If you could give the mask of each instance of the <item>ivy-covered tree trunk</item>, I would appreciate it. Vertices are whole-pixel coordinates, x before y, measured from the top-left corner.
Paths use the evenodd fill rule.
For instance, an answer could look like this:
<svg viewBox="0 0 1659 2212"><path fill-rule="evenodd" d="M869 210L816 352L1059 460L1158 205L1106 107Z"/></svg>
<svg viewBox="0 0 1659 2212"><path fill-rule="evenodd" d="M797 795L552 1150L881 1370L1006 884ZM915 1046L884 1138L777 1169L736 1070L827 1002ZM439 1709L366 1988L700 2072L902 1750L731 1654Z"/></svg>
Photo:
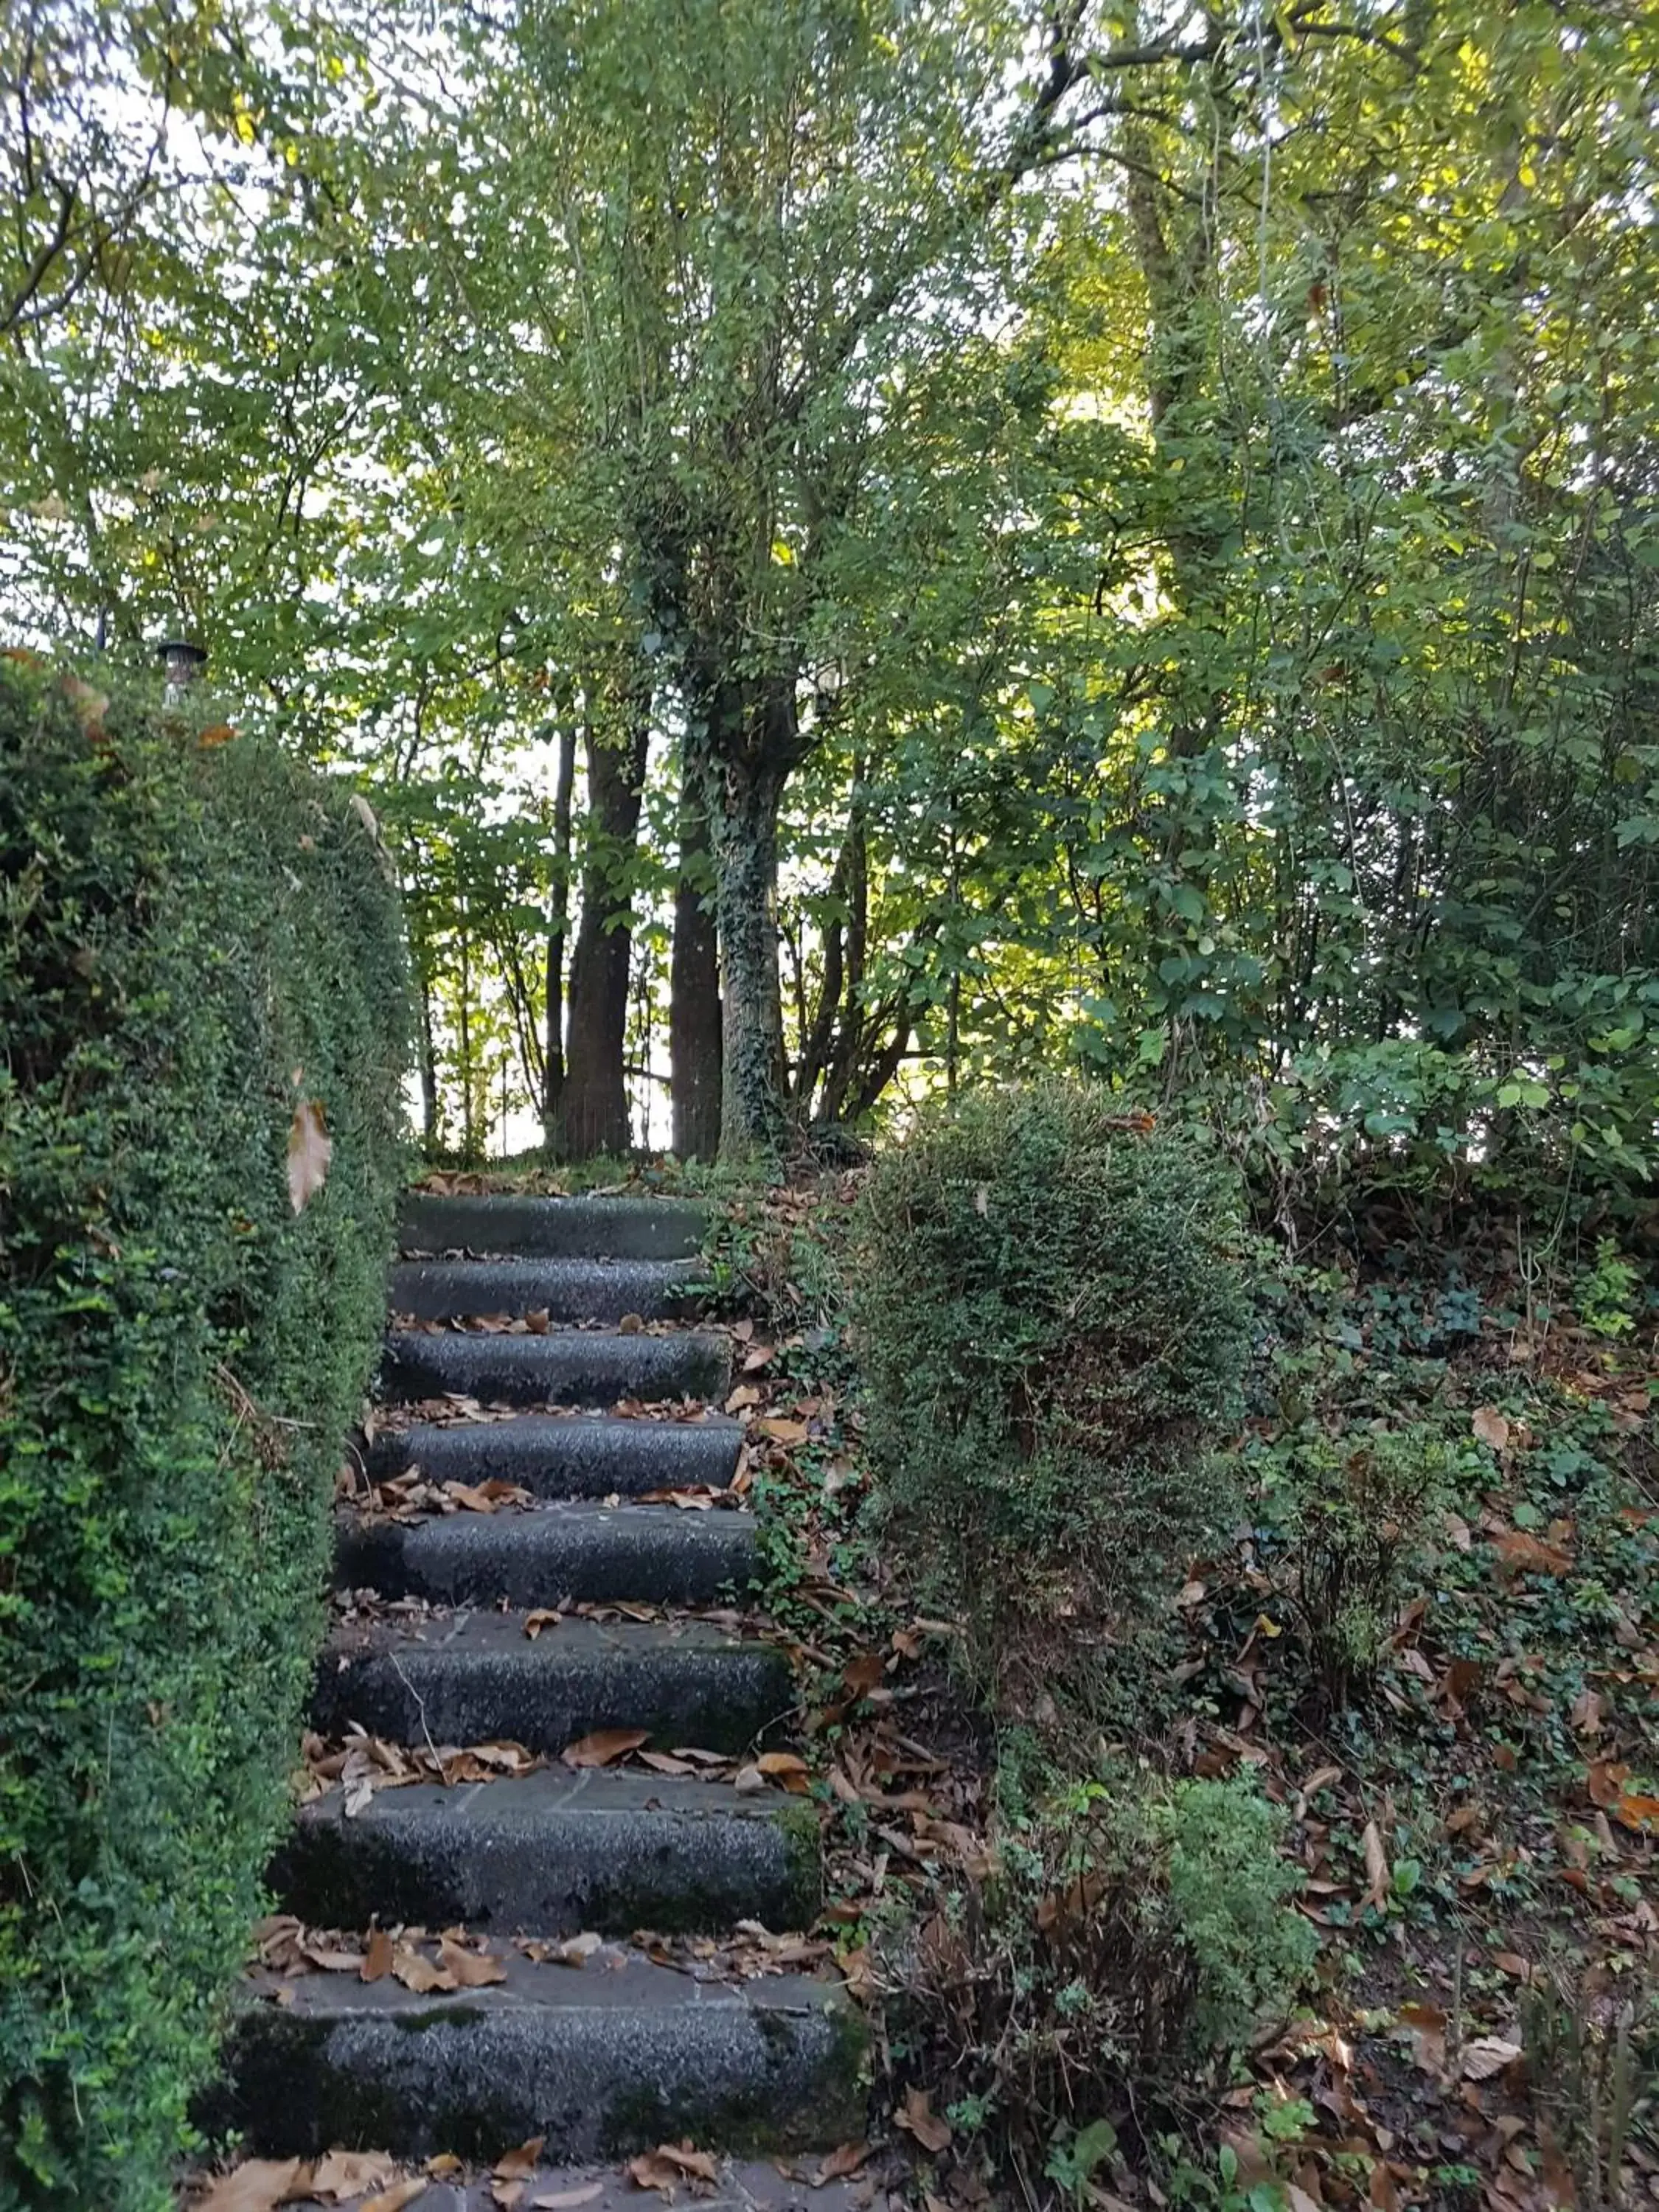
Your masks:
<svg viewBox="0 0 1659 2212"><path fill-rule="evenodd" d="M799 755L793 679L781 674L757 681L726 678L708 689L706 712L694 716L690 738L693 758L704 765L715 880L721 994L722 1061L720 1154L734 1159L782 1148L787 1127L776 919L778 815L787 780Z"/></svg>
<svg viewBox="0 0 1659 2212"><path fill-rule="evenodd" d="M564 1157L580 1158L627 1150L630 1133L623 1065L631 941L631 902L633 865L644 781L649 727L647 695L627 701L623 727L616 735L591 722L586 735L589 817L582 879L581 915L571 967L565 1079L559 1118L558 1148Z"/></svg>
<svg viewBox="0 0 1659 2212"><path fill-rule="evenodd" d="M679 843L671 974L670 1036L674 1151L682 1158L709 1159L716 1156L720 1139L722 1035L716 926L712 902L714 885L708 806L696 768L689 761L684 766L678 821Z"/></svg>

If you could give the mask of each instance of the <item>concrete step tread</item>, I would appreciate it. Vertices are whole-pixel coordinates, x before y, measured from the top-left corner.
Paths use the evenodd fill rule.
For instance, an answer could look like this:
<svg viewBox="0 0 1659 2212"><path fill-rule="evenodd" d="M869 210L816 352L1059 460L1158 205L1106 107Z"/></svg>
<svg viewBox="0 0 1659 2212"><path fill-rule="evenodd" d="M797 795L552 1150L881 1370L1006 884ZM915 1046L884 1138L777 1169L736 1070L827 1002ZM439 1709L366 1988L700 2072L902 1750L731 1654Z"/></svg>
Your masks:
<svg viewBox="0 0 1659 2212"><path fill-rule="evenodd" d="M668 1504L611 1504L568 1498L540 1500L489 1514L459 1512L407 1522L347 1511L337 1521L334 1579L339 1588L374 1589L389 1597L422 1596L451 1604L489 1604L502 1599L524 1607L554 1605L565 1598L697 1604L714 1602L727 1587L747 1588L756 1578L759 1558L755 1516L734 1505L690 1510Z"/></svg>
<svg viewBox="0 0 1659 2212"><path fill-rule="evenodd" d="M313 1926L362 1925L370 1918L432 1927L461 1923L478 1931L564 1936L584 1931L623 1936L640 1928L714 1936L745 1919L775 1929L810 1926L823 1905L817 1808L810 1799L773 1791L746 1795L726 1783L594 1768L573 1772L561 1765L499 1782L383 1789L349 1820L343 1792L333 1790L303 1808L270 1875L285 1905Z"/></svg>
<svg viewBox="0 0 1659 2212"><path fill-rule="evenodd" d="M484 2160L535 2135L555 2160L623 2156L682 2137L735 2153L828 2148L863 2133L862 2023L835 1983L785 1973L738 1984L699 1981L635 1956L576 1970L514 1958L501 1984L419 1996L389 1978L366 1984L348 1973L283 1978L283 2003L253 2001L239 2015L228 2045L226 2087L201 2115L210 2127L242 2129L252 2150L308 2156L331 2144L377 2148L404 2159L442 2150Z"/></svg>
<svg viewBox="0 0 1659 2212"><path fill-rule="evenodd" d="M609 1948L580 1968L544 1964L511 1951L495 1953L506 1972L504 1981L451 1992L416 1992L389 1976L365 1984L354 1973L308 1972L289 1977L261 1972L249 1978L249 1994L269 1999L279 1985L291 1993L281 2008L293 2018L350 2018L404 2014L534 2012L567 2017L573 2014L635 2011L653 2014L694 2010L759 2011L815 2016L846 2001L842 1983L796 1973L760 1975L750 1980L703 1979L656 1962L626 1946Z"/></svg>
<svg viewBox="0 0 1659 2212"><path fill-rule="evenodd" d="M646 1261L580 1257L528 1257L404 1261L394 1266L389 1275L389 1298L392 1311L427 1318L546 1313L550 1322L615 1322L633 1312L647 1321L668 1319L685 1310L691 1287L702 1272L696 1261Z"/></svg>
<svg viewBox="0 0 1659 2212"><path fill-rule="evenodd" d="M461 1251L486 1255L692 1260L700 1251L708 1218L704 1207L694 1200L664 1198L565 1198L514 1195L454 1196L415 1192L405 1197L401 1219L400 1244L404 1251L432 1254Z"/></svg>
<svg viewBox="0 0 1659 2212"><path fill-rule="evenodd" d="M738 1791L728 1782L604 1768L570 1770L557 1765L522 1775L455 1786L419 1784L378 1790L353 1821L392 1828L435 1822L474 1824L485 1821L501 1829L537 1827L553 1815L576 1813L599 1822L648 1815L684 1820L771 1822L806 1801L775 1790L752 1795ZM343 1799L337 1789L300 1808L299 1824L342 1819Z"/></svg>
<svg viewBox="0 0 1659 2212"><path fill-rule="evenodd" d="M462 1657L532 1655L550 1668L566 1663L586 1663L596 1658L653 1656L663 1653L704 1656L775 1650L763 1638L746 1638L719 1625L692 1618L663 1622L599 1622L574 1615L529 1637L522 1611L467 1608L428 1615L416 1620L349 1622L337 1625L330 1636L324 1662L379 1653L428 1658L437 1654Z"/></svg>
<svg viewBox="0 0 1659 2212"><path fill-rule="evenodd" d="M692 1329L664 1335L605 1330L568 1330L544 1335L394 1329L387 1333L381 1372L382 1395L407 1401L459 1394L487 1401L526 1405L558 1402L607 1409L619 1400L723 1399L729 1379L732 1352L725 1337Z"/></svg>
<svg viewBox="0 0 1659 2212"><path fill-rule="evenodd" d="M378 1433L368 1455L370 1476L379 1480L416 1467L431 1480L479 1481L493 1475L520 1483L542 1496L597 1498L702 1483L724 1487L737 1469L743 1433L739 1425L720 1414L662 1420L638 1415L523 1413L497 1421L421 1422Z"/></svg>
<svg viewBox="0 0 1659 2212"><path fill-rule="evenodd" d="M686 1743L727 1753L743 1751L792 1711L795 1696L788 1656L781 1646L696 1620L612 1624L572 1617L529 1637L522 1613L472 1612L428 1615L416 1622L345 1622L337 1626L315 1676L313 1723L324 1735L339 1734L354 1723L385 1739L404 1743L469 1744L509 1737L534 1752L555 1754L597 1729L641 1728L658 1749Z"/></svg>
<svg viewBox="0 0 1659 2212"><path fill-rule="evenodd" d="M887 2206L885 2191L876 2200L868 2182L817 2179L815 2160L800 2167L773 2160L722 2160L715 2182L699 2185L701 2193L692 2199L684 2190L677 2193L676 2203L695 2202L697 2212L870 2212L873 2201ZM642 2212L642 2191L624 2166L538 2165L526 2177L520 2203L580 2203L586 2212ZM416 2203L416 2212L499 2212L501 2200L489 2173L481 2172L469 2179L432 2182ZM337 2212L336 2201L306 2197L293 2199L289 2212Z"/></svg>

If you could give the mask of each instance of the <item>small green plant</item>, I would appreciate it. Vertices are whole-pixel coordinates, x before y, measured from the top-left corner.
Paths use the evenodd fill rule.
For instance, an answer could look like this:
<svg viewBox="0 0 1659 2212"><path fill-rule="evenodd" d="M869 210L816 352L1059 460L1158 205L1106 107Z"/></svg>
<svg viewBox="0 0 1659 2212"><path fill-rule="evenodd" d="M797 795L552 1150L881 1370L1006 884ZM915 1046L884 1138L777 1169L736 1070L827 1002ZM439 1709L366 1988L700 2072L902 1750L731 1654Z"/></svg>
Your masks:
<svg viewBox="0 0 1659 2212"><path fill-rule="evenodd" d="M1056 1701L1088 1709L1100 1683L1127 1671L1107 1650L1155 1616L1170 1578L1224 1521L1231 1490L1210 1446L1239 1414L1252 1326L1235 1188L1209 1153L1121 1113L1106 1091L1058 1082L979 1094L924 1114L910 1138L877 1161L856 1220L854 1306L868 1395L868 1433L889 1531L933 1597L966 1617L969 1656L1006 1712L1040 1716Z"/></svg>
<svg viewBox="0 0 1659 2212"><path fill-rule="evenodd" d="M1315 1935L1291 1905L1301 1872L1280 1855L1284 1817L1248 1779L1170 1781L1127 1769L1066 1790L998 1833L992 1871L939 1899L931 1917L882 1940L893 2027L953 2109L971 2107L992 2156L1026 2175L1039 2171L1077 2202L1127 2133L1145 2148L1147 2127L1224 2080L1235 2056L1267 2022L1285 2017L1314 1963Z"/></svg>
<svg viewBox="0 0 1659 2212"><path fill-rule="evenodd" d="M1320 1705L1334 1711L1364 1693L1375 1676L1409 1583L1422 1564L1455 1491L1455 1455L1433 1422L1419 1421L1395 1430L1380 1422L1334 1437L1309 1425L1280 1447L1274 1472L1275 1500L1288 1541L1287 1582Z"/></svg>
<svg viewBox="0 0 1659 2212"><path fill-rule="evenodd" d="M1620 1254L1615 1239L1607 1237L1598 1241L1594 1266L1580 1273L1575 1286L1575 1308L1582 1325L1595 1334L1613 1340L1633 1331L1643 1293L1640 1269Z"/></svg>

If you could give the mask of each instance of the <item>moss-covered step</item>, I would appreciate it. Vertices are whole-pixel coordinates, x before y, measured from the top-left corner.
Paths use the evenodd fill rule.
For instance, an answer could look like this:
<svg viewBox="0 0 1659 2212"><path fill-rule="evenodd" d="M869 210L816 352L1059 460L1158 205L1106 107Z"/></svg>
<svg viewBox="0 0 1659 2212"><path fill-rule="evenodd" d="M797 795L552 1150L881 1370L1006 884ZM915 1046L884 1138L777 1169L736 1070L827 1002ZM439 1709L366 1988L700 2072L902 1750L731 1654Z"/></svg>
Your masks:
<svg viewBox="0 0 1659 2212"><path fill-rule="evenodd" d="M560 1768L458 1789L422 1786L382 1790L349 1820L337 1788L304 1808L270 1875L283 1905L311 1924L335 1928L401 1923L441 1928L459 1921L490 1934L626 1934L642 1926L668 1932L714 1933L746 1918L778 1930L810 1927L823 1902L817 1808L807 1799L738 1795L730 1785L640 1773Z"/></svg>
<svg viewBox="0 0 1659 2212"><path fill-rule="evenodd" d="M539 1753L558 1753L574 1741L599 1729L643 1729L653 1747L697 1747L738 1753L791 1712L794 1702L789 1660L775 1644L738 1638L703 1622L603 1624L570 1618L529 1636L523 1614L475 1611L404 1623L350 1624L337 1630L319 1665L313 1704L313 1723L325 1733L341 1733L352 1723L392 1741L460 1746L507 1737Z"/></svg>
<svg viewBox="0 0 1659 2212"><path fill-rule="evenodd" d="M380 1393L388 1401L411 1401L456 1395L495 1404L606 1407L622 1400L723 1399L730 1375L730 1349L724 1337L692 1332L663 1335L578 1330L544 1335L409 1331L388 1333L380 1373Z"/></svg>
<svg viewBox="0 0 1659 2212"><path fill-rule="evenodd" d="M384 1597L419 1596L446 1605L507 1603L525 1607L555 1606L563 1599L627 1599L674 1605L707 1604L749 1589L759 1571L756 1526L752 1514L731 1508L683 1510L670 1504L610 1506L583 1501L559 1501L520 1512L464 1513L411 1523L342 1516L337 1526L335 1580L343 1589L372 1589Z"/></svg>
<svg viewBox="0 0 1659 2212"><path fill-rule="evenodd" d="M707 1226L705 1210L694 1201L664 1199L541 1198L504 1195L471 1197L411 1193L405 1198L400 1220L400 1247L404 1252L441 1255L450 1253L661 1261L695 1259L701 1250Z"/></svg>
<svg viewBox="0 0 1659 2212"><path fill-rule="evenodd" d="M647 1321L672 1319L685 1315L695 1304L694 1288L702 1273L699 1262L553 1258L517 1258L474 1261L404 1261L393 1267L388 1284L392 1310L424 1319L543 1314L553 1323L580 1322L614 1322L632 1313Z"/></svg>
<svg viewBox="0 0 1659 2212"><path fill-rule="evenodd" d="M550 2159L615 2158L681 2138L729 2153L826 2148L863 2132L863 2025L833 1984L799 1977L769 1977L737 1986L697 1980L630 1954L575 1970L513 1958L505 1983L445 1996L417 1996L389 1978L366 1984L351 1974L317 1974L287 1982L288 2002L253 2002L236 2022L228 2047L225 2086L203 2106L209 2124L241 2129L250 2150L273 2155L312 2155L332 2145L382 2149L408 2159L444 2151L486 2162L532 2136L544 2137Z"/></svg>
<svg viewBox="0 0 1659 2212"><path fill-rule="evenodd" d="M369 1474L378 1481L417 1468L431 1481L477 1483L491 1477L511 1481L544 1498L603 1498L613 1494L634 1498L654 1490L730 1485L738 1468L743 1432L738 1424L723 1417L669 1420L637 1417L524 1414L507 1419L445 1425L423 1422L377 1435L368 1454Z"/></svg>

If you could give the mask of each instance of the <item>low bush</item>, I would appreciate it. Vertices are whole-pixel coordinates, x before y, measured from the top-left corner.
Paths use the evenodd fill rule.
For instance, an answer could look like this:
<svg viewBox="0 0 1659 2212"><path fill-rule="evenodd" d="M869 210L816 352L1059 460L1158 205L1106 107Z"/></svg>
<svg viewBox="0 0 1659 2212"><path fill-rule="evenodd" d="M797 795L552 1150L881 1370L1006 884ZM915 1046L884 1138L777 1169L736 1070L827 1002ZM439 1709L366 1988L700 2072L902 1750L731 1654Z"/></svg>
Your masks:
<svg viewBox="0 0 1659 2212"><path fill-rule="evenodd" d="M1132 2132L1149 2142L1157 2130L1201 2112L1237 2053L1264 2027L1285 2019L1311 1970L1315 1933L1291 1904L1301 1875L1279 1852L1285 1819L1248 1778L1169 1781L1123 1771L1073 1789L1002 1831L985 1877L945 1895L933 1915L888 1946L889 2030L960 2128L981 2139L992 2171L1012 2168L1026 2185L1046 2166L1054 2179L1078 2162L1079 2143L1102 2149Z"/></svg>
<svg viewBox="0 0 1659 2212"><path fill-rule="evenodd" d="M0 661L0 2203L131 2212L158 2209L259 1898L320 1632L332 1482L383 1325L384 1273L403 1164L401 1085L410 1025L401 921L362 805L249 736L207 744L183 714L104 705L71 678Z"/></svg>
<svg viewBox="0 0 1659 2212"><path fill-rule="evenodd" d="M1056 1695L1089 1704L1100 1641L1130 1634L1224 1516L1230 1492L1209 1445L1239 1415L1252 1324L1236 1189L1208 1153L1118 1112L1106 1091L1059 1083L975 1095L923 1115L912 1136L879 1158L866 1185L857 1227L854 1305L868 1398L869 1441L891 1534L935 1595L966 1617L971 1655L1008 1710L1039 1711Z"/></svg>

